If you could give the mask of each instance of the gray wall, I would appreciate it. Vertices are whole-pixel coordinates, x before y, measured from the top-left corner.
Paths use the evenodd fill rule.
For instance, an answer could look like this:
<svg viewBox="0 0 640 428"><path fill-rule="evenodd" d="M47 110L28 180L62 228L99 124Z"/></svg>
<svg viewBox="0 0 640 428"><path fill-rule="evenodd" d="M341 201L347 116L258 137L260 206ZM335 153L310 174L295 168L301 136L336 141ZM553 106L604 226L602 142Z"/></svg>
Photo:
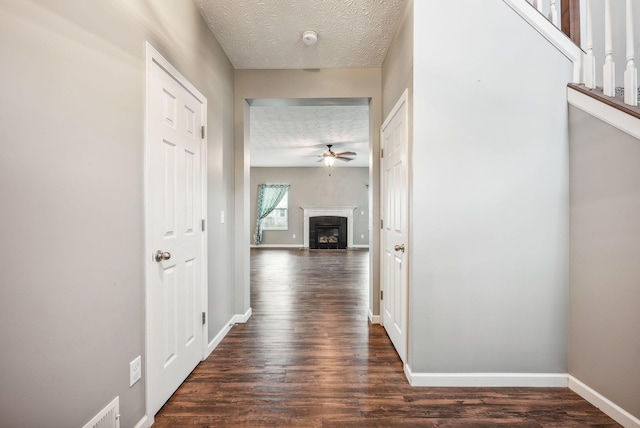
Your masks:
<svg viewBox="0 0 640 428"><path fill-rule="evenodd" d="M614 402L640 419L640 371L637 366L640 359L640 312L637 307L640 299L640 215L640 141L574 107L570 107L569 114L570 122L571 244L569 343L569 373L579 380Z"/></svg>
<svg viewBox="0 0 640 428"><path fill-rule="evenodd" d="M412 129L413 68L413 59L414 15L413 0L409 0L402 18L393 40L389 48L382 67L382 98L383 102L382 115L382 122L386 119L405 89L408 89L409 101L409 107L410 133Z"/></svg>
<svg viewBox="0 0 640 428"><path fill-rule="evenodd" d="M414 69L414 107L411 206L410 296L409 317L411 333L408 360L413 372L458 373L474 372L527 373L567 373L568 225L568 159L566 87L572 76L572 64L530 27L504 3L462 0L454 2L414 2Z"/></svg>
<svg viewBox="0 0 640 428"><path fill-rule="evenodd" d="M248 104L246 99L274 98L370 98L370 125L369 214L371 224L380 224L379 202L379 139L381 120L381 69L324 69L319 71L297 70L235 70L235 120L234 136L236 144L235 173L235 212L238 219L236 226L235 249L236 262L235 269L235 290L236 312L244 312L250 308L249 266L249 243L253 226L250 222L250 169ZM371 233L370 238L370 296L379 294L379 274L378 233ZM379 313L379 301L375 300L369 309L374 315Z"/></svg>
<svg viewBox="0 0 640 428"><path fill-rule="evenodd" d="M233 171L228 166L233 154L233 69L190 0L155 2L139 0L102 0L29 1L0 0L1 117L0 138L4 154L0 156L1 236L0 256L4 265L0 295L0 327L2 342L2 363L0 367L0 425L4 427L79 427L85 423L117 395L121 401L122 427L132 427L145 413L144 380L129 388L128 363L144 351L144 273L143 160L145 93L145 40L149 41L208 98L209 186L209 207L211 214L227 208L232 199ZM231 260L225 246L209 246L210 274L211 330L216 333L232 315ZM220 241L232 244L230 224L209 223L210 245Z"/></svg>
<svg viewBox="0 0 640 428"><path fill-rule="evenodd" d="M369 217L368 188L369 168L334 167L330 177L326 168L266 168L252 167L251 172L251 244L253 244L257 213L257 190L259 184L290 184L289 197L289 229L285 231L263 231L263 245L303 245L303 237L304 218L301 206L358 206L354 213L354 222L353 241L354 245L368 245L369 241L368 221ZM291 237L295 234L296 238Z"/></svg>

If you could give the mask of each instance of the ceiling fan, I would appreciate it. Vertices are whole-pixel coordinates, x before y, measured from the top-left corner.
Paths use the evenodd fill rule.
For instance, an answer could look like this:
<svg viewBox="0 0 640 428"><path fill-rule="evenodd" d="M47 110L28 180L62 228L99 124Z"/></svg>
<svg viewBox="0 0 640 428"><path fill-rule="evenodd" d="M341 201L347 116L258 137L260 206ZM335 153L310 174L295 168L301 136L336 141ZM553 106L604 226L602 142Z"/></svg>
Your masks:
<svg viewBox="0 0 640 428"><path fill-rule="evenodd" d="M354 156L358 155L354 152L349 151L337 153L333 152L331 149L333 145L327 144L328 150L321 155L318 155L322 158L317 162L324 162L327 167L332 167L336 159L343 161L350 161L354 159L348 156Z"/></svg>

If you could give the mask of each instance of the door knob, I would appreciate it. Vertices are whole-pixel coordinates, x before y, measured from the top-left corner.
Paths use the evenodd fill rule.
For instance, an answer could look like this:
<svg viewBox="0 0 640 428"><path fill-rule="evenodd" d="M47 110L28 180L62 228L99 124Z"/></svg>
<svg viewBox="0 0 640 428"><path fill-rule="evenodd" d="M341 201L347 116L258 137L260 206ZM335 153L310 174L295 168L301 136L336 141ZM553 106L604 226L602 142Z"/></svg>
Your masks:
<svg viewBox="0 0 640 428"><path fill-rule="evenodd" d="M155 261L159 262L164 260L168 260L171 258L171 254L168 252L164 252L160 250L158 250L155 254Z"/></svg>
<svg viewBox="0 0 640 428"><path fill-rule="evenodd" d="M400 251L404 252L405 251L405 247L404 244L400 244L402 245L395 245L394 248L395 251Z"/></svg>

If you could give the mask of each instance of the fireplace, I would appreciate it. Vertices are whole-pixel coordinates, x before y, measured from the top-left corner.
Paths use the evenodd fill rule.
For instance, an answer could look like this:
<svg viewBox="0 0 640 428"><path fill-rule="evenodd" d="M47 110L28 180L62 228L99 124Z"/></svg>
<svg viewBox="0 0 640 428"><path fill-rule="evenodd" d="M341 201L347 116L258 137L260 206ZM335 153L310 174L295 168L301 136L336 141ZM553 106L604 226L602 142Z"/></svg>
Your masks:
<svg viewBox="0 0 640 428"><path fill-rule="evenodd" d="M335 216L318 216L309 218L309 249L347 249L347 218Z"/></svg>
<svg viewBox="0 0 640 428"><path fill-rule="evenodd" d="M315 217L326 217L330 216L337 217L342 217L346 218L346 248L353 248L353 232L354 228L353 215L356 206L302 206L303 214L304 218L303 223L303 244L304 248L312 248L310 243L311 229L310 227L311 219ZM315 230L315 225L313 229Z"/></svg>

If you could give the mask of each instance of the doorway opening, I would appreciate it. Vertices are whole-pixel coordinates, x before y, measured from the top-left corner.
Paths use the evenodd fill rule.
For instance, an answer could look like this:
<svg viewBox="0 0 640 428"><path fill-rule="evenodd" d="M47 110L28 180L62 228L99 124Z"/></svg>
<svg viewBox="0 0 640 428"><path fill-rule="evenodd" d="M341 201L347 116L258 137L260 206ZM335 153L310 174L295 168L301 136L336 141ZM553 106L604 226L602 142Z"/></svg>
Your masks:
<svg viewBox="0 0 640 428"><path fill-rule="evenodd" d="M372 157L371 98L281 98L275 99L248 99L245 114L245 128L248 134L245 150L249 151L249 216L250 246L257 249L273 248L292 249L306 251L310 249L334 249L351 250L368 249L371 241L372 221L371 161ZM280 184L289 185L287 214L288 224L279 230L267 230L263 232L260 245L256 245L258 186L262 184ZM349 241L347 242L347 223L325 224L304 216L303 207L321 207L328 210L349 207ZM325 161L329 152L337 156L331 162Z"/></svg>

